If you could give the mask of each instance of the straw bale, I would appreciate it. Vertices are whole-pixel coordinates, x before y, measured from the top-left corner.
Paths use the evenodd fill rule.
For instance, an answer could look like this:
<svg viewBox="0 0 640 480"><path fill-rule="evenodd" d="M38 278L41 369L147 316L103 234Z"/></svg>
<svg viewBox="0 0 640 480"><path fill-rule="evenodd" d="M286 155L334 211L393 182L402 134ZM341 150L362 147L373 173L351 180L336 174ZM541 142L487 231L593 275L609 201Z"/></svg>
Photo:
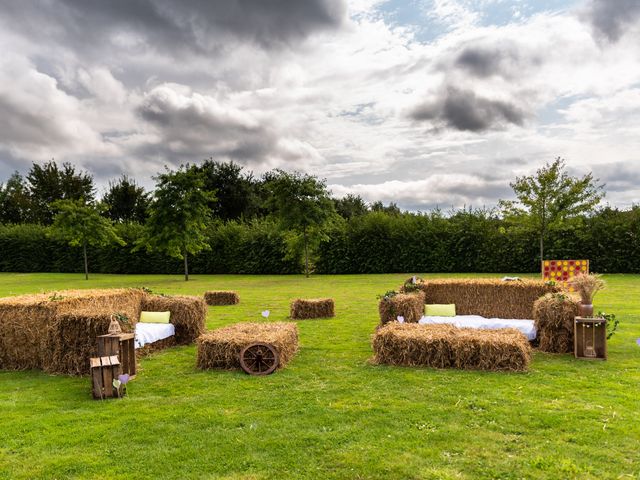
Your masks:
<svg viewBox="0 0 640 480"><path fill-rule="evenodd" d="M290 319L305 319L322 318L335 317L335 309L334 300L330 298L322 298L318 299L295 299L290 306Z"/></svg>
<svg viewBox="0 0 640 480"><path fill-rule="evenodd" d="M282 368L287 365L298 351L298 332L297 325L292 322L279 322L251 323L247 322L235 324L214 330L203 335L197 340L198 349L197 358L197 367L201 369L210 369L214 368L227 369L240 369L239 355L244 347L257 342L272 344L279 354L280 360L278 368Z"/></svg>
<svg viewBox="0 0 640 480"><path fill-rule="evenodd" d="M478 315L488 318L519 319L528 319L532 318L534 302L543 295L547 293L560 292L560 287L546 284L542 281L525 279L518 281L505 282L499 279L432 279L434 280L418 281L417 285L425 294L425 304L455 304L457 315Z"/></svg>
<svg viewBox="0 0 640 480"><path fill-rule="evenodd" d="M70 290L12 297L0 298L0 368L18 370L22 369L51 368L53 352L49 349L57 343L56 337L59 333L57 319L62 315L77 311L111 314L117 312L125 313L132 321L136 321L139 315L139 306L143 291L134 289L88 290ZM59 373L74 373L62 369ZM58 373L57 368L52 369Z"/></svg>
<svg viewBox="0 0 640 480"><path fill-rule="evenodd" d="M152 343L146 344L142 347L136 349L136 358L144 358L152 354L162 350L176 346L175 335L164 339L158 340Z"/></svg>
<svg viewBox="0 0 640 480"><path fill-rule="evenodd" d="M170 321L175 327L175 340L177 345L192 344L205 330L205 325L207 313L207 305L202 297L190 296L173 296L145 295L142 300L141 311L170 311Z"/></svg>
<svg viewBox="0 0 640 480"><path fill-rule="evenodd" d="M527 371L531 358L531 348L525 336L516 329L485 330L481 329L459 328L449 325L426 325L391 322L378 329L373 338L374 363L407 366L427 366L437 368L449 368L503 371Z"/></svg>
<svg viewBox="0 0 640 480"><path fill-rule="evenodd" d="M204 295L205 300L208 305L213 306L217 306L234 305L239 303L240 301L239 295L234 291L207 291Z"/></svg>
<svg viewBox="0 0 640 480"><path fill-rule="evenodd" d="M574 346L574 319L578 315L580 302L575 298L565 294L547 294L536 301L534 305L534 319L539 341L539 350L552 353L572 353Z"/></svg>
<svg viewBox="0 0 640 480"><path fill-rule="evenodd" d="M425 305L424 295L421 291L408 294L398 294L392 297L382 297L379 302L378 308L380 317L380 324L383 325L389 322L396 321L398 316L403 316L406 323L417 323L424 314L424 303Z"/></svg>

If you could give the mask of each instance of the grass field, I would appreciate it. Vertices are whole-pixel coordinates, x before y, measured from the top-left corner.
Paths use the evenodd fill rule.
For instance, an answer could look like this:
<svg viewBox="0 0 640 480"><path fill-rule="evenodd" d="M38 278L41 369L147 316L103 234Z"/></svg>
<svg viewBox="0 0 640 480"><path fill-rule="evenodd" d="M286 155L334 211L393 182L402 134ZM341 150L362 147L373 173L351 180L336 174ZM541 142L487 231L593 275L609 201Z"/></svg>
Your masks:
<svg viewBox="0 0 640 480"><path fill-rule="evenodd" d="M335 319L299 321L301 352L286 369L263 379L235 372L196 371L194 346L173 348L141 361L142 371L129 386L129 396L119 401L93 401L88 378L56 377L37 372L0 372L0 479L83 478L361 479L575 478L579 479L640 478L640 349L635 341L640 335L640 275L607 275L608 289L596 298L596 308L616 313L622 322L618 334L610 341L608 362L575 361L571 356L536 353L528 374L512 374L370 366L370 336L377 322L376 295L398 286L407 275L318 276L307 279L297 276L195 276L187 284L178 276L135 276L95 275L86 283L79 274L0 274L0 296L54 289L147 286L157 292L200 294L208 289L236 289L241 295L240 305L209 308L208 329L239 321L259 321L261 310L271 309L271 320L285 320L291 298L329 296L337 300Z"/></svg>

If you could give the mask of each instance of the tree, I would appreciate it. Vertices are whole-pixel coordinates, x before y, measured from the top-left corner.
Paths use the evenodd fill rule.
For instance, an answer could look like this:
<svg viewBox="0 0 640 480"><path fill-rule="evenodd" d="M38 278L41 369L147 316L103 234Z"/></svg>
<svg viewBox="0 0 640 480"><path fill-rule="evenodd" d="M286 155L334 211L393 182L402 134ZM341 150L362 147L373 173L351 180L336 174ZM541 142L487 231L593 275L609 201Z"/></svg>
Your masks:
<svg viewBox="0 0 640 480"><path fill-rule="evenodd" d="M219 162L209 158L202 165L191 167L203 173L206 191L215 192L216 200L211 202L209 206L212 211L213 216L222 220L232 220L255 215L257 211L257 199L255 189L255 183L251 173L247 174L242 173L243 167L233 162Z"/></svg>
<svg viewBox="0 0 640 480"><path fill-rule="evenodd" d="M137 185L135 181L130 179L125 174L116 182L109 182L109 188L102 200L105 207L104 215L112 220L116 222L133 222L144 223L147 216L147 211L150 203L149 196L145 191L143 187Z"/></svg>
<svg viewBox="0 0 640 480"><path fill-rule="evenodd" d="M400 215L401 211L399 207L393 202L389 203L387 207L380 201L376 201L371 206L371 211L376 212L381 212L386 213L390 215Z"/></svg>
<svg viewBox="0 0 640 480"><path fill-rule="evenodd" d="M349 219L358 216L364 215L368 212L367 206L363 199L358 195L349 194L342 198L334 200L335 209L337 213L345 219Z"/></svg>
<svg viewBox="0 0 640 480"><path fill-rule="evenodd" d="M309 235L313 233L311 229L315 227L320 227L335 213L332 201L329 197L325 183L310 175L304 175L297 172L291 173L280 170L276 170L270 174L265 186L270 194L268 202L280 219L283 226L302 233L304 245L305 275L309 278Z"/></svg>
<svg viewBox="0 0 640 480"><path fill-rule="evenodd" d="M88 269L87 246L105 246L111 244L125 245L124 241L117 235L110 220L104 218L96 207L90 204L85 204L83 200L58 200L53 202L51 206L59 212L55 215L51 231L53 236L67 242L71 246L81 246L83 251L85 279L88 280Z"/></svg>
<svg viewBox="0 0 640 480"><path fill-rule="evenodd" d="M0 223L9 223L18 224L27 221L30 210L30 200L27 188L23 178L18 172L14 172L4 185L0 185Z"/></svg>
<svg viewBox="0 0 640 480"><path fill-rule="evenodd" d="M53 159L41 165L34 163L27 175L28 189L32 204L32 220L37 223L50 224L53 220L55 212L51 204L57 200L78 200L82 199L87 203L93 202L95 191L93 183L93 177L87 172L76 172L75 167L69 163L63 163L61 169Z"/></svg>
<svg viewBox="0 0 640 480"><path fill-rule="evenodd" d="M184 269L185 281L189 280L188 254L194 255L201 251L210 247L207 242L206 231L211 217L209 203L215 201L214 193L206 190L204 176L202 172L188 165L180 167L177 171L168 171L155 177L156 187L153 200L149 209L149 217L145 226L145 233L139 243L138 247L145 246L148 250L164 252L173 257L184 260Z"/></svg>
<svg viewBox="0 0 640 480"><path fill-rule="evenodd" d="M499 204L505 218L537 232L539 243L540 260L544 260L544 241L548 231L561 227L564 222L574 220L580 215L592 212L604 196L603 185L598 184L599 180L593 178L592 172L582 177L571 177L566 171L565 161L559 157L552 162L537 170L535 175L518 177L510 185L516 196L517 200L501 200Z"/></svg>

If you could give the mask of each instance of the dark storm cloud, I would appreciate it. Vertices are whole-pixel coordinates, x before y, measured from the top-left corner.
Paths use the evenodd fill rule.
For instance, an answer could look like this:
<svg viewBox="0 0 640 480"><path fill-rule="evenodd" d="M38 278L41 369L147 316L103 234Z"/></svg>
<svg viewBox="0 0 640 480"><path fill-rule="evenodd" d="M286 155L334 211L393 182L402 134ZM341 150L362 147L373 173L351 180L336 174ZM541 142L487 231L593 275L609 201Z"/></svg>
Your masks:
<svg viewBox="0 0 640 480"><path fill-rule="evenodd" d="M494 75L498 75L508 78L516 77L521 75L530 67L539 65L541 62L541 58L520 52L515 44L501 44L496 46L468 46L464 47L455 59L454 64L458 67L477 77L482 78L490 77Z"/></svg>
<svg viewBox="0 0 640 480"><path fill-rule="evenodd" d="M119 47L128 41L127 50L134 48L209 53L225 48L230 39L235 38L242 41L251 41L264 47L275 47L301 40L316 30L338 27L345 19L346 7L343 0L229 0L219 1L197 0L183 0L179 2L167 0L55 0L50 2L21 2L3 1L1 17L5 19L6 26L48 41L55 39L79 49L99 49L107 45ZM141 47L139 40L145 42Z"/></svg>
<svg viewBox="0 0 640 480"><path fill-rule="evenodd" d="M614 42L620 39L624 33L625 29L636 22L640 19L640 0L592 0L587 11L587 17L597 34L606 38L610 41Z"/></svg>
<svg viewBox="0 0 640 480"><path fill-rule="evenodd" d="M632 161L627 164L619 162L601 165L594 167L594 175L599 178L601 183L605 184L605 190L615 192L623 192L635 190L640 183L640 168L631 166L628 164L637 164L638 160Z"/></svg>
<svg viewBox="0 0 640 480"><path fill-rule="evenodd" d="M432 121L436 127L446 127L462 131L481 132L493 129L502 129L506 124L522 125L526 117L526 113L520 108L514 104L506 101L490 99L477 96L473 91L449 87L440 99L420 105L410 112L410 117L417 121Z"/></svg>

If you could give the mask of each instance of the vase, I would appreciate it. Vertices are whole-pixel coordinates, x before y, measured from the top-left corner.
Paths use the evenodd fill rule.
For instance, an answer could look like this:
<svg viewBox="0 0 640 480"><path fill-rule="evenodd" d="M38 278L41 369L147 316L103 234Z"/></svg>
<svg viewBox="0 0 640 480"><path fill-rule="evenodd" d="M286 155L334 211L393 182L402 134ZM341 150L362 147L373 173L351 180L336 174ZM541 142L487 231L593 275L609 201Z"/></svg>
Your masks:
<svg viewBox="0 0 640 480"><path fill-rule="evenodd" d="M592 318L594 310L593 305L592 303L581 303L579 307L579 312L581 317L586 318Z"/></svg>

